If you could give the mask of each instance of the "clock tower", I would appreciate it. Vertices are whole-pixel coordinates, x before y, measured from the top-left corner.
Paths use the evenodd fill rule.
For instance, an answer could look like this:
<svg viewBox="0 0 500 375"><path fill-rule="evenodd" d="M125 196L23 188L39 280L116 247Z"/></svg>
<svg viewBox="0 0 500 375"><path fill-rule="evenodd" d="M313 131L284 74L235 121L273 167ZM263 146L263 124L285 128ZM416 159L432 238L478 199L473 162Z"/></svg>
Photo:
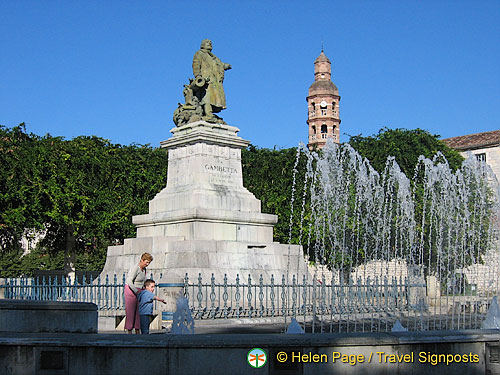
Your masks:
<svg viewBox="0 0 500 375"><path fill-rule="evenodd" d="M321 53L314 62L314 67L315 80L309 88L309 93L306 99L308 106L308 118L307 123L309 128L308 147L311 149L324 147L328 138L332 138L334 142L339 143L339 137L340 133L339 128L341 121L339 117L339 104L340 98L337 87L331 80L331 63L322 50Z"/></svg>

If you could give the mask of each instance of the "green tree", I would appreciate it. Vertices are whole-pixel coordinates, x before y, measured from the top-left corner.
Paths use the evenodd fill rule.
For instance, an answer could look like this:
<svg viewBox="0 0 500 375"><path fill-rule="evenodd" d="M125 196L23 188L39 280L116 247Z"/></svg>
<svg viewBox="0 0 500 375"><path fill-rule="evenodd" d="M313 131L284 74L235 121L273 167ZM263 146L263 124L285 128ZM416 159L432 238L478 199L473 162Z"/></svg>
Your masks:
<svg viewBox="0 0 500 375"><path fill-rule="evenodd" d="M113 145L109 141L94 137L78 137L70 141L53 142L49 174L46 177L46 199L49 203L46 207L44 218L46 225L49 229L43 243L47 247L56 251L63 249L67 252L67 259L73 264L66 264L67 269L73 268L79 254L87 258L86 269L90 266L100 268L104 265L107 246L126 237L132 237L135 229L131 222L131 216L147 211L147 203L166 183L166 154L161 150L155 150L148 146L134 145L129 146ZM86 263L81 257L82 267Z"/></svg>
<svg viewBox="0 0 500 375"><path fill-rule="evenodd" d="M242 151L242 158L243 180L245 187L262 201L262 212L278 215L278 222L274 229L274 240L283 243L289 243L290 221L294 166L296 162L297 148L281 149L274 149L260 148L252 145ZM302 202L304 187L304 179L306 167L306 158L301 154L297 167L294 197L295 201L295 208L292 223L292 243L298 243L301 229L300 217L301 207L298 202Z"/></svg>
<svg viewBox="0 0 500 375"><path fill-rule="evenodd" d="M9 274L30 273L35 269L60 268L64 265L68 270L75 268L99 270L104 265L107 246L121 239L133 236L135 229L131 221L131 215L147 212L147 203L166 183L166 172L167 160L165 151L145 145L120 146L98 137L77 137L70 141L48 135L41 137L27 133L22 125L11 129L0 127L0 158L3 167L0 171L0 245L0 265L3 272ZM40 247L27 256L21 258L22 254L20 240L28 232L44 235Z"/></svg>
<svg viewBox="0 0 500 375"><path fill-rule="evenodd" d="M393 156L401 169L410 179L413 175L419 158L422 155L427 158L431 159L439 152L443 154L452 169L456 170L461 165L463 158L457 151L448 147L443 141L439 140L440 135L434 135L422 129L394 129L382 128L377 135L364 137L360 135L351 136L348 143L362 156L368 159L373 168L380 173L384 171L388 157Z"/></svg>
<svg viewBox="0 0 500 375"><path fill-rule="evenodd" d="M26 133L24 123L11 129L0 125L0 240L0 251L4 252L19 249L20 241L26 229L32 228L37 229L42 229L39 213L41 209L41 202L36 199L37 187L34 181L34 168L33 163L37 156L38 151L37 146L39 139L36 135Z"/></svg>

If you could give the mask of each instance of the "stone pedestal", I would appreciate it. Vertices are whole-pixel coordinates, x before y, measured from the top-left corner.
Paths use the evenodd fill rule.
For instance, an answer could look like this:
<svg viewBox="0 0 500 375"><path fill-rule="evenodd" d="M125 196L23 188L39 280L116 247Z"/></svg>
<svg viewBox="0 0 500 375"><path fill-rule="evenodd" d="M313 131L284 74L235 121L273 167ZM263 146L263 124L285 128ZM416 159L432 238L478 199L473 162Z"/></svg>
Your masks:
<svg viewBox="0 0 500 375"><path fill-rule="evenodd" d="M302 248L296 245L289 246L273 242L273 228L278 216L261 213L261 202L243 186L241 159L241 149L247 147L249 142L238 136L236 127L200 121L172 129L173 137L160 145L168 150L168 169L167 186L150 201L148 214L134 216L132 220L137 228L137 237L125 240L124 245L109 247L103 274L122 273L127 271L131 265L138 262L141 254L146 251L152 253L154 260L147 269L163 282L179 282L187 272L192 280L201 273L205 282L209 282L212 272L219 283L226 273L229 281L234 281L238 273L244 280L250 274L256 282L261 273L266 281L270 280L271 274L280 279L287 271L288 262L292 266L291 273L297 273L297 264L300 275L308 271L302 256Z"/></svg>

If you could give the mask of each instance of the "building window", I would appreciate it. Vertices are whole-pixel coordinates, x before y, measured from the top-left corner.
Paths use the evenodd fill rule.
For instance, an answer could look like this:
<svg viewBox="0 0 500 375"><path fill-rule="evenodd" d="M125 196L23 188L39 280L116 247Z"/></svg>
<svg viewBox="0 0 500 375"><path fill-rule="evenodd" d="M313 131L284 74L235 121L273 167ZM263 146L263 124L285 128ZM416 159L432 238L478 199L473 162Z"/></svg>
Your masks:
<svg viewBox="0 0 500 375"><path fill-rule="evenodd" d="M486 153L482 153L478 154L475 154L477 160L481 162L486 162Z"/></svg>
<svg viewBox="0 0 500 375"><path fill-rule="evenodd" d="M321 109L321 114L322 116L326 116L327 114L327 110L325 109Z"/></svg>
<svg viewBox="0 0 500 375"><path fill-rule="evenodd" d="M316 127L314 125L312 126L313 134L316 134Z"/></svg>
<svg viewBox="0 0 500 375"><path fill-rule="evenodd" d="M323 134L327 133L327 125L325 124L324 123L321 127L321 133Z"/></svg>

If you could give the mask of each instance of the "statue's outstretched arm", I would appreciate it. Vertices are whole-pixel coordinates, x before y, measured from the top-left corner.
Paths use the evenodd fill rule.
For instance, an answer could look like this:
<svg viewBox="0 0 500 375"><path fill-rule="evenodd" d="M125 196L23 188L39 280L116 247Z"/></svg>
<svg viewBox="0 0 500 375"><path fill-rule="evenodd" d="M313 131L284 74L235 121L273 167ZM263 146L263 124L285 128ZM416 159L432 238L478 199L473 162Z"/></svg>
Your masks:
<svg viewBox="0 0 500 375"><path fill-rule="evenodd" d="M232 69L232 66L230 64L224 63L224 70L228 70Z"/></svg>

